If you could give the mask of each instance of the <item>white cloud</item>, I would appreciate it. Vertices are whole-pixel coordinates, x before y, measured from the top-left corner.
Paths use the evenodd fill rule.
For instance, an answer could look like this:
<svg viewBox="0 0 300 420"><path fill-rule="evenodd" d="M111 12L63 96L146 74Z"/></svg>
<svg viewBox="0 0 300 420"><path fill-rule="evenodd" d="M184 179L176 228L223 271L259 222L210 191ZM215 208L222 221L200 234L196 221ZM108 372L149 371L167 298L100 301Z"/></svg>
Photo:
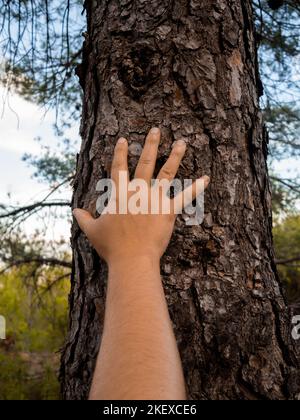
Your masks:
<svg viewBox="0 0 300 420"><path fill-rule="evenodd" d="M55 114L51 110L45 117L45 111L41 109L36 105L26 101L16 94L10 94L9 101L6 97L4 88L0 87L0 203L16 205L26 205L40 200L44 198L49 190L49 186L38 182L32 178L33 169L27 167L26 163L22 161L22 157L25 153L36 154L38 155L41 151L41 146L34 139L38 137L42 137L42 145L48 144L53 148L57 147L57 140L53 131L53 125L55 121ZM46 235L49 240L63 236L69 235L69 225L67 221L59 219L56 223L53 219L48 225ZM36 228L43 225L39 217L32 217L23 226L24 230L29 234L34 232ZM71 198L71 189L66 188L63 194L52 197L67 200ZM70 137L76 139L78 128L75 123L70 133ZM65 214L69 214L68 208L60 210Z"/></svg>
<svg viewBox="0 0 300 420"><path fill-rule="evenodd" d="M19 154L30 153L36 154L40 152L40 146L34 139L42 135L47 138L47 142L55 142L52 126L54 121L53 112L49 112L45 117L45 112L36 105L26 101L18 95L12 94L7 95L4 88L0 86L0 151L11 151Z"/></svg>

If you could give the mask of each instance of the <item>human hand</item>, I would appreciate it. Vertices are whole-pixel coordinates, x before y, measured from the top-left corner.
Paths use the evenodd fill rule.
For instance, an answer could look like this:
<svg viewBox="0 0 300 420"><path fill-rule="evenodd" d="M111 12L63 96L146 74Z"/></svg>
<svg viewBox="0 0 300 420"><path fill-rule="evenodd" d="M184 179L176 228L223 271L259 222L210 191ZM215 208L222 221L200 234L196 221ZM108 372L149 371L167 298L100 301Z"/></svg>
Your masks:
<svg viewBox="0 0 300 420"><path fill-rule="evenodd" d="M130 189L132 183L129 179L127 159L128 153L128 141L124 138L120 138L115 148L114 156L112 164L111 177L115 184L117 194L115 198L117 214L102 214L98 219L94 219L90 213L85 210L75 209L73 213L80 227L98 253L109 265L121 260L136 257L148 257L159 261L168 246L173 230L177 214L187 205L191 203L209 184L209 177L205 176L177 195L172 199L168 198L170 209L169 214L164 214L163 207L163 201L166 197L161 190L156 197L159 201L155 203L159 209L158 214L153 214L149 211L145 214L133 214L130 210L125 214L119 214L120 203L117 192L125 186L120 184L119 173L126 173L127 180L125 187L128 193L127 207L133 193ZM155 167L161 135L159 128L153 128L147 136L144 148L135 172L135 180L144 180L149 206L149 210L153 202L152 195L154 187L151 183ZM186 143L181 140L175 142L169 158L158 174L157 179L171 182L175 177L186 150Z"/></svg>

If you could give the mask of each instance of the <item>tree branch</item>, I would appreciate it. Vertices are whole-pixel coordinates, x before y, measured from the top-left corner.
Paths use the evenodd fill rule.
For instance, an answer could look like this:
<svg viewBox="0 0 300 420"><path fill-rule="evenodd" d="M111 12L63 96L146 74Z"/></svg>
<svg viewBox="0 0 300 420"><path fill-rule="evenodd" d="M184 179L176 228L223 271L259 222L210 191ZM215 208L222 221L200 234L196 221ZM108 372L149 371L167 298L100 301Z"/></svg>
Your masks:
<svg viewBox="0 0 300 420"><path fill-rule="evenodd" d="M286 265L291 263L300 261L300 256L292 258L289 259L281 260L275 260L275 263L278 265Z"/></svg>
<svg viewBox="0 0 300 420"><path fill-rule="evenodd" d="M288 181L272 176L270 178L273 180L278 182L284 185L289 188L293 191L298 193L299 195L300 193L300 189L295 185L293 185Z"/></svg>
<svg viewBox="0 0 300 420"><path fill-rule="evenodd" d="M72 263L67 261L60 260L55 258L31 257L33 258L25 258L21 260L15 261L13 262L0 272L0 275L4 274L6 271L14 267L18 267L23 265L35 263L42 265L51 266L59 266L67 268L72 268Z"/></svg>
<svg viewBox="0 0 300 420"><path fill-rule="evenodd" d="M40 209L46 207L70 207L71 203L68 201L54 201L50 202L38 202L31 205L26 206L17 208L9 212L2 214L0 214L0 219L16 216L22 213L27 213L37 209ZM5 208L5 206L4 205L0 205L0 207Z"/></svg>

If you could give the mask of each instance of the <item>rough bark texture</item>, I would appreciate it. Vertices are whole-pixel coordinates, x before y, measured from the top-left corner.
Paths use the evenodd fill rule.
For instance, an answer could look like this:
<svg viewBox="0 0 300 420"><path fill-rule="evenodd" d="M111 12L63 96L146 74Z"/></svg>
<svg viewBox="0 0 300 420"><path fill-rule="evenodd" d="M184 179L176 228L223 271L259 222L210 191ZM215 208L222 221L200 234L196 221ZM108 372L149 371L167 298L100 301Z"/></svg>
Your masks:
<svg viewBox="0 0 300 420"><path fill-rule="evenodd" d="M121 135L130 139L130 167L135 165L147 131L154 125L161 127L163 135L159 165L167 158L173 140L184 137L190 145L180 171L180 177L195 178L207 173L213 181L206 194L205 222L201 227L189 227L179 218L172 242L162 262L162 272L168 303L182 358L190 399L300 399L299 347L292 339L290 317L274 262L271 227L271 197L266 166L267 138L259 109L259 98L262 89L258 71L252 12L250 0L104 0L86 2L88 25L82 66L77 70L85 93L82 126L82 146L78 161L73 205L86 208L97 199L95 188L100 177L107 177L116 139ZM61 373L63 396L67 399L85 399L88 394L95 361L101 340L104 312L107 271L75 223L72 233L74 265L70 298L70 331L63 354Z"/></svg>

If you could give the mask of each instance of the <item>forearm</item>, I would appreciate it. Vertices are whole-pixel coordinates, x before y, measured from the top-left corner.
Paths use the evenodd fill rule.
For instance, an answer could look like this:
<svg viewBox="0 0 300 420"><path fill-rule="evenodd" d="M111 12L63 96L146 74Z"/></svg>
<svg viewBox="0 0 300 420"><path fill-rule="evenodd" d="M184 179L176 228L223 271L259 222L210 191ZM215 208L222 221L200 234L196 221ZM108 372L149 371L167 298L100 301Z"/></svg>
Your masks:
<svg viewBox="0 0 300 420"><path fill-rule="evenodd" d="M128 169L128 140L120 137L115 148L111 168L111 176L114 193L109 201L108 212L102 209L102 204L96 207L101 217L96 219L86 210L75 209L74 213L79 225L99 254L109 264L109 276L103 336L90 395L90 399L186 399L185 386L181 362L169 314L160 276L159 259L164 255L171 238L177 214L193 202L209 183L209 177L202 177L199 191L198 180L171 199L166 192L156 194L156 188L152 183L161 135L160 129L156 127L149 132L132 181ZM179 140L174 143L169 157L158 173L155 184L171 185L180 166L186 150L185 140ZM136 198L133 185L141 185L137 189L142 192L143 200ZM142 211L136 211L136 202L143 202ZM125 215L123 211L118 212L120 208L129 210ZM115 192L127 192L124 197ZM168 214L164 211L166 207L171 210ZM157 258L148 258L155 254Z"/></svg>
<svg viewBox="0 0 300 420"><path fill-rule="evenodd" d="M123 260L110 265L104 330L90 397L92 399L164 399L185 399L185 386L180 358L168 311L160 276L159 261L148 257L134 258Z"/></svg>

